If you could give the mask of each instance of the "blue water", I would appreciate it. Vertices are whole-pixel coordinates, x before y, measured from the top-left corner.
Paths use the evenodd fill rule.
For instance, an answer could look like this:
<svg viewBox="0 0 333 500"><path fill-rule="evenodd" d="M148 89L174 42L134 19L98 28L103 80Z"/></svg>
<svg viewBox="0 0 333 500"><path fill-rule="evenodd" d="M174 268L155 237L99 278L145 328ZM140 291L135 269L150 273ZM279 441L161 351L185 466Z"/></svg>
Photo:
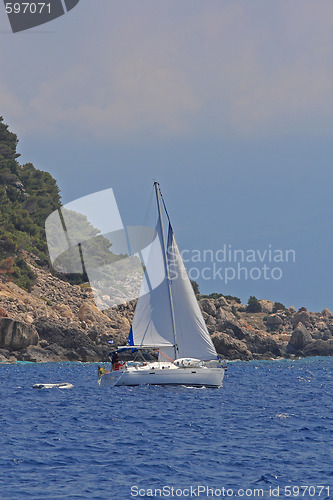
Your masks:
<svg viewBox="0 0 333 500"><path fill-rule="evenodd" d="M117 500L136 498L205 498L238 497L245 490L243 498L304 498L333 499L333 358L310 358L294 361L230 362L223 389L198 389L167 387L101 388L96 385L97 364L64 363L0 365L0 498L8 500L24 499L96 499ZM76 387L70 390L32 390L33 383L70 382ZM311 486L311 489L296 489L301 486Z"/></svg>

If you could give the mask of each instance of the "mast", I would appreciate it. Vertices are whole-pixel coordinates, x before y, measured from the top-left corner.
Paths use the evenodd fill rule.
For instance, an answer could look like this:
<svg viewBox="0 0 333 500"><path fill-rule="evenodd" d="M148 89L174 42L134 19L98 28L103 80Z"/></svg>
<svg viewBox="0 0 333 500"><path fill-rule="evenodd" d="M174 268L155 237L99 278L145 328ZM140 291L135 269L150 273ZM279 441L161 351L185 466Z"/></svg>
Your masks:
<svg viewBox="0 0 333 500"><path fill-rule="evenodd" d="M160 196L160 190L159 183L155 181L154 184L156 195L158 211L161 226L162 240L164 260L165 264L165 268L168 284L169 297L171 317L172 319L173 334L174 338L174 343L175 359L179 358L179 351L177 341L176 329L174 311L172 293L170 276L169 272L169 268L166 250L165 238L164 234L162 214Z"/></svg>

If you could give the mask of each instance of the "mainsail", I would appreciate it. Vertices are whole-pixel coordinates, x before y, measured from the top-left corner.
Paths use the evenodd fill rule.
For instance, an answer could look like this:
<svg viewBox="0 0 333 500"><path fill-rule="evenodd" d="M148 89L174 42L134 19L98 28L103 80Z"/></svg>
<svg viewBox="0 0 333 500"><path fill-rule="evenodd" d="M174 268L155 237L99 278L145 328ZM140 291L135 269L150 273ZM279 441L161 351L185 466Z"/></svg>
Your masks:
<svg viewBox="0 0 333 500"><path fill-rule="evenodd" d="M128 342L129 345L143 346L170 347L173 351L174 337L172 319L170 312L168 282L165 267L165 258L163 252L162 228L160 218L157 223L156 230L157 235L152 244L146 264L146 268L137 303Z"/></svg>

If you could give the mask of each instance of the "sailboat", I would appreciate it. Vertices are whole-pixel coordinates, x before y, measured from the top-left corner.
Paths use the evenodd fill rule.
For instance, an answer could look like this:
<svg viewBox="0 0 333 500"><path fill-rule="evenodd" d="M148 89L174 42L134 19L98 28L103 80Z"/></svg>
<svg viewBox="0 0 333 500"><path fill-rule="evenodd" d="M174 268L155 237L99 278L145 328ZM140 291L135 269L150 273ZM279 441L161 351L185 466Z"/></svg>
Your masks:
<svg viewBox="0 0 333 500"><path fill-rule="evenodd" d="M213 344L184 265L175 237L158 181L154 183L157 211L156 237L151 245L145 268L143 280L126 346L118 347L117 351L130 350L138 352L156 350L159 358L151 361L116 363L115 369L108 371L104 369L100 370L98 383L102 385L123 386L135 386L143 384L154 385L181 385L199 387L221 387L225 370ZM167 238L164 231L163 214L168 225Z"/></svg>

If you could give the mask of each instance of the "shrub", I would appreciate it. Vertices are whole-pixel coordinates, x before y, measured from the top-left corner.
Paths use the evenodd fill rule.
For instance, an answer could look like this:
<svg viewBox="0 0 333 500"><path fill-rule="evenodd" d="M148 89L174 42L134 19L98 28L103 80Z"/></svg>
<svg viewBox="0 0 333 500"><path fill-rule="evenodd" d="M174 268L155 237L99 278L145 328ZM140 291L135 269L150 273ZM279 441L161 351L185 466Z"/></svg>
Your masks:
<svg viewBox="0 0 333 500"><path fill-rule="evenodd" d="M218 293L214 292L208 295L201 295L202 298L213 299L217 299L223 296L221 293Z"/></svg>
<svg viewBox="0 0 333 500"><path fill-rule="evenodd" d="M250 296L249 300L248 301L248 305L246 309L246 312L251 313L257 313L261 312L262 309L258 299L254 296Z"/></svg>
<svg viewBox="0 0 333 500"><path fill-rule="evenodd" d="M286 308L283 304L279 302L275 302L273 306L273 313L276 313L278 311L285 311L286 309Z"/></svg>
<svg viewBox="0 0 333 500"><path fill-rule="evenodd" d="M238 318L239 318L239 315L238 315L236 307L233 305L232 306L231 310L235 317Z"/></svg>
<svg viewBox="0 0 333 500"><path fill-rule="evenodd" d="M199 286L197 282L193 280L191 280L191 284L195 294L197 297L200 293L199 290Z"/></svg>
<svg viewBox="0 0 333 500"><path fill-rule="evenodd" d="M241 304L241 299L235 296L228 295L224 295L224 298L227 300L234 301L238 303L239 304Z"/></svg>

